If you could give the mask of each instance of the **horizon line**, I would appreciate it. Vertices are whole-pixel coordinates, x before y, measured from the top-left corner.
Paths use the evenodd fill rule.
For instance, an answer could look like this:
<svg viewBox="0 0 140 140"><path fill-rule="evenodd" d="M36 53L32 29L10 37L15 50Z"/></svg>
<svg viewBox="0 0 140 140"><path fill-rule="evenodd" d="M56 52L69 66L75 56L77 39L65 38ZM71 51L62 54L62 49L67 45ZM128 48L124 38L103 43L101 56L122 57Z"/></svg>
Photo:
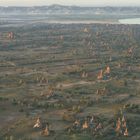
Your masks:
<svg viewBox="0 0 140 140"><path fill-rule="evenodd" d="M56 6L54 5L59 6L65 6L78 7L90 7L88 8L93 7L140 7L140 5L84 5L86 6L82 5L72 5L66 4L68 5L62 4L49 4L47 5L28 5L30 6L26 5L0 5L0 7L37 7L50 6Z"/></svg>

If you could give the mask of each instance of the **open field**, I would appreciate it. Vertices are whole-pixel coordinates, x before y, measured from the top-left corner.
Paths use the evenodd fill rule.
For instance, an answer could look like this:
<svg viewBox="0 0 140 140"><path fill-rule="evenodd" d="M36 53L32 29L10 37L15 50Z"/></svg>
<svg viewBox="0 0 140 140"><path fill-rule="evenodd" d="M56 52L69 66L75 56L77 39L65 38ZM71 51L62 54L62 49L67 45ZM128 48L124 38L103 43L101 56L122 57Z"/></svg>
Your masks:
<svg viewBox="0 0 140 140"><path fill-rule="evenodd" d="M3 140L113 140L140 140L140 63L140 25L99 24L54 24L36 23L35 21L34 25L30 24L25 24L21 26L8 26L4 23L0 23L6 26L0 26L0 139ZM118 118L122 119L125 118L126 126L121 128L121 131L117 131ZM38 117L40 117L41 126L38 128L33 128L34 125ZM46 137L44 131L46 124L49 124L50 133ZM127 126L128 132L128 136L123 136ZM99 79L99 74L102 69L103 71L102 75ZM89 127L83 127L87 123Z"/></svg>
<svg viewBox="0 0 140 140"><path fill-rule="evenodd" d="M138 18L140 17L140 15L138 14L129 15L125 14L89 14L70 14L66 15L60 14L55 14L51 15L45 14L17 14L13 15L7 14L9 15L0 15L0 23L1 27L15 27L19 26L21 27L24 25L28 26L31 25L42 24L46 23L55 24L55 23L62 24L82 24L80 23L85 24L98 23L102 24L106 23L105 24L109 23L114 24L120 24L119 20L121 19Z"/></svg>

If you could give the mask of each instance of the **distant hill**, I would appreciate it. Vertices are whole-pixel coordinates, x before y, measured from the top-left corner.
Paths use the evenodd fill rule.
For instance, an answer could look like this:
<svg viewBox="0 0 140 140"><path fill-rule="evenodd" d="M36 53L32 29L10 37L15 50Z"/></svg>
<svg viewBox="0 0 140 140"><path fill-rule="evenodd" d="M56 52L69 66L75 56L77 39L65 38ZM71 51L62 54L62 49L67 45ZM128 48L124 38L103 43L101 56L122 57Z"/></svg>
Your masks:
<svg viewBox="0 0 140 140"><path fill-rule="evenodd" d="M98 14L117 14L115 13L121 14L138 15L139 15L140 11L140 7L86 7L70 6L56 5L53 5L49 6L42 6L26 7L0 7L0 14Z"/></svg>

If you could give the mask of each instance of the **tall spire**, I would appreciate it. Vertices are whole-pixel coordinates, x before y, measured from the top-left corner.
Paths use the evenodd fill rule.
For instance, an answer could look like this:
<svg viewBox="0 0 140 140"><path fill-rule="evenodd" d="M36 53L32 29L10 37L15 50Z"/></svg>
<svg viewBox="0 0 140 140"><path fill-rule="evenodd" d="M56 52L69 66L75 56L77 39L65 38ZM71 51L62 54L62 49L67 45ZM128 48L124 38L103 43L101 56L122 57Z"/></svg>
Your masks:
<svg viewBox="0 0 140 140"><path fill-rule="evenodd" d="M101 71L98 73L97 79L100 80L103 78L103 70L99 70Z"/></svg>

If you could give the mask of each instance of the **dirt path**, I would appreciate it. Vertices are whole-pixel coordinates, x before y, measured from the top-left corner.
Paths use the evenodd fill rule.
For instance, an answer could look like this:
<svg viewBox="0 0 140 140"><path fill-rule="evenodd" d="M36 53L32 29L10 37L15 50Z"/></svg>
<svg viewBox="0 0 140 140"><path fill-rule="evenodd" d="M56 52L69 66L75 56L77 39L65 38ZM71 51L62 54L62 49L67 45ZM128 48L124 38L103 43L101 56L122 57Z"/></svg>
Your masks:
<svg viewBox="0 0 140 140"><path fill-rule="evenodd" d="M82 80L77 82L69 83L58 83L56 86L56 88L60 88L64 89L74 87L72 86L86 85L93 85L97 83L101 83L108 82L112 80L112 78L111 78L107 80L103 80L91 81L84 81Z"/></svg>
<svg viewBox="0 0 140 140"><path fill-rule="evenodd" d="M94 81L89 82L87 81L77 81L79 82L69 83L61 83L57 84L56 88L64 88L62 89L70 88L74 86L83 85L91 85L97 83Z"/></svg>

